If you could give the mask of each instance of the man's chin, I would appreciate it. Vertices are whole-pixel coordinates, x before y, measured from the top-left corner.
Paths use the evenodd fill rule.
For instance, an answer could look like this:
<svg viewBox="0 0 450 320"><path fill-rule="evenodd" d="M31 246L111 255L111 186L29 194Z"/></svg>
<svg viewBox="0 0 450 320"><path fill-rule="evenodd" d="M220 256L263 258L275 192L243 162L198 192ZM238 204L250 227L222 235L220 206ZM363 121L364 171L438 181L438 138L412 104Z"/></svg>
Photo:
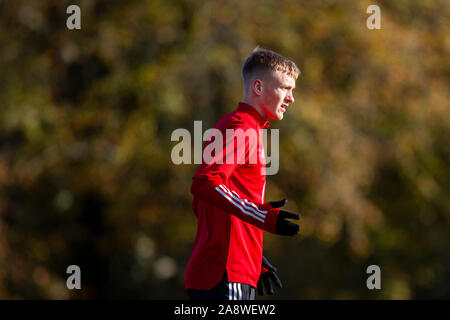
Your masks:
<svg viewBox="0 0 450 320"><path fill-rule="evenodd" d="M267 120L282 120L284 116L284 113L280 111L281 112L277 112L270 114L271 115L267 117Z"/></svg>

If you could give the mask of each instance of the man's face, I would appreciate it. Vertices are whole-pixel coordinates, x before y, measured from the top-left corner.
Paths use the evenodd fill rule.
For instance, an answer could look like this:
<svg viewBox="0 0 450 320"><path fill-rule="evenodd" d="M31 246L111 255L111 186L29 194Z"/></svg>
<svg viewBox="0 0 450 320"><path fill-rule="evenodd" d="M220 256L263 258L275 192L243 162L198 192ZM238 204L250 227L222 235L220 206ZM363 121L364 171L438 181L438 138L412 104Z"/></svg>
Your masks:
<svg viewBox="0 0 450 320"><path fill-rule="evenodd" d="M261 97L261 107L267 120L273 119L282 120L285 112L289 105L294 102L293 91L295 88L295 79L288 75L287 73L277 71L268 73L264 80L263 85L264 88Z"/></svg>

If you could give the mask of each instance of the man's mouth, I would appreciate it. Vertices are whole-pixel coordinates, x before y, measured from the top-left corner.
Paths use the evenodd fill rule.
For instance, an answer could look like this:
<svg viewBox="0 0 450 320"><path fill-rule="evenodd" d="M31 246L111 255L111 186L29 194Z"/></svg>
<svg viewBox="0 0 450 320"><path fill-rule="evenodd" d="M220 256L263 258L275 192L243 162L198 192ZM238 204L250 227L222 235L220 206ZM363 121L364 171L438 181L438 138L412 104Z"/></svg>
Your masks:
<svg viewBox="0 0 450 320"><path fill-rule="evenodd" d="M288 106L287 104L282 104L281 106L281 110L284 112L286 112L286 110Z"/></svg>

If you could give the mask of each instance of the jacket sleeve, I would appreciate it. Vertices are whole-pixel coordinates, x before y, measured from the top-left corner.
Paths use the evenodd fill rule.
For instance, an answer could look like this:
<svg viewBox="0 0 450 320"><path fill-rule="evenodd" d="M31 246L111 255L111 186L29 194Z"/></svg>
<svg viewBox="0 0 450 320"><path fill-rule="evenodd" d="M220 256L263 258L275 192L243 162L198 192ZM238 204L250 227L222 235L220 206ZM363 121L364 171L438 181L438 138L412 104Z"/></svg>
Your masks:
<svg viewBox="0 0 450 320"><path fill-rule="evenodd" d="M276 223L279 209L270 207L270 204L256 204L240 196L235 192L230 190L223 184L214 185L214 184L206 180L194 179L191 188L191 193L197 198L208 202L228 213L234 215L242 220L269 232L275 233Z"/></svg>
<svg viewBox="0 0 450 320"><path fill-rule="evenodd" d="M269 232L275 233L276 223L279 209L273 208L267 202L266 204L254 203L246 199L235 192L230 190L226 185L229 178L233 172L245 159L237 159L240 157L244 157L248 158L248 152L249 148L248 141L244 144L240 146L234 146L234 137L227 137L224 134L224 140L222 150L214 156L214 160L210 164L202 163L194 176L191 191L194 197L194 203L198 199L206 201L221 209L225 212L234 215L242 220ZM226 159L231 151L238 155L233 163L226 163ZM245 148L245 152L241 152L240 148ZM218 163L218 159L222 159L222 163Z"/></svg>
<svg viewBox="0 0 450 320"><path fill-rule="evenodd" d="M261 275L264 274L264 273L270 271L262 265L261 266L261 272L260 273Z"/></svg>

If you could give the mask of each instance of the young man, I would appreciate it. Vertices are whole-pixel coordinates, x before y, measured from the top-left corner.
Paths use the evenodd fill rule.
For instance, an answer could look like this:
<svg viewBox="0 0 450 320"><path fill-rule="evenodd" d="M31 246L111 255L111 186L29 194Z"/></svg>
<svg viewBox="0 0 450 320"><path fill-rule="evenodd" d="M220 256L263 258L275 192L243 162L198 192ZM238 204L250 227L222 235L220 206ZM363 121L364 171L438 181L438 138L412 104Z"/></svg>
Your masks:
<svg viewBox="0 0 450 320"><path fill-rule="evenodd" d="M264 146L262 142L262 129L267 128L271 119L281 120L289 105L294 102L293 93L296 80L300 71L294 62L272 51L257 48L245 61L242 71L244 95L236 110L222 117L215 126L223 135L223 147L217 149L211 161L203 161L194 175L191 190L193 197L193 210L198 220L197 233L192 254L187 265L185 277L185 289L191 299L210 300L253 300L255 295L255 287L262 296L264 286L268 294L273 294L271 279L280 289L282 284L275 273L276 269L262 256L263 242L263 230L280 235L293 236L299 232L300 226L284 219L299 219L299 215L278 209L288 200L264 203L266 178L265 167ZM205 150L212 141L205 145ZM230 136L230 128L234 134Z"/></svg>

